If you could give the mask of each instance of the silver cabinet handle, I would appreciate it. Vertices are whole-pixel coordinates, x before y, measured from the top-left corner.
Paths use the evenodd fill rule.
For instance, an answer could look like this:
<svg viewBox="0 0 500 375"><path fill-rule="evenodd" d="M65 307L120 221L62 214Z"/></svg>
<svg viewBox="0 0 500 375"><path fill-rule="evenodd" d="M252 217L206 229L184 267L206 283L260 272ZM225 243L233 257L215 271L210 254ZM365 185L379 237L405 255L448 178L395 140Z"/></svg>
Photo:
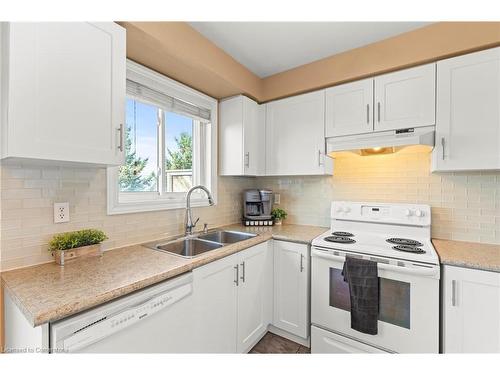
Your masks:
<svg viewBox="0 0 500 375"><path fill-rule="evenodd" d="M237 266L234 266L234 268L236 271L236 277L234 281L234 284L235 282L236 286L239 286L239 265L235 265Z"/></svg>
<svg viewBox="0 0 500 375"><path fill-rule="evenodd" d="M367 104L367 124L371 123L370 122L369 109L369 104Z"/></svg>
<svg viewBox="0 0 500 375"><path fill-rule="evenodd" d="M244 284L245 280L245 262L244 260L241 264L242 268L242 274L241 279Z"/></svg>
<svg viewBox="0 0 500 375"><path fill-rule="evenodd" d="M442 154L442 160L445 160L445 138L443 137L441 137Z"/></svg>
<svg viewBox="0 0 500 375"><path fill-rule="evenodd" d="M121 151L119 152L123 152L123 145L124 131L123 124L120 124L119 128L117 130L119 133L119 142L118 149Z"/></svg>
<svg viewBox="0 0 500 375"><path fill-rule="evenodd" d="M457 290L456 280L452 280L452 306L457 306L457 300L456 296Z"/></svg>
<svg viewBox="0 0 500 375"><path fill-rule="evenodd" d="M304 256L302 253L300 256L300 272L303 272L304 270L303 259L304 261Z"/></svg>
<svg viewBox="0 0 500 375"><path fill-rule="evenodd" d="M248 167L249 167L249 161L250 159L249 152L246 152L245 155L245 166Z"/></svg>
<svg viewBox="0 0 500 375"><path fill-rule="evenodd" d="M378 113L377 115L378 121L380 124L380 102L378 102L377 105L377 113Z"/></svg>
<svg viewBox="0 0 500 375"><path fill-rule="evenodd" d="M318 166L322 166L323 165L322 160L322 151L320 150L318 150Z"/></svg>

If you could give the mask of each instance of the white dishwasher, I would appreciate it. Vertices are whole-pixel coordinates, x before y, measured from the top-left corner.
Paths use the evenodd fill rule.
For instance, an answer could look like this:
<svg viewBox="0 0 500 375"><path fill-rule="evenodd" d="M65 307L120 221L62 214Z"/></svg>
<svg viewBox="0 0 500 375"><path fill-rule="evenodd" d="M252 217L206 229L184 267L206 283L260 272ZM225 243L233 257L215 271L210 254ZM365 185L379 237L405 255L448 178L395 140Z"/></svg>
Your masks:
<svg viewBox="0 0 500 375"><path fill-rule="evenodd" d="M182 353L192 351L193 340L192 321L193 302L192 297L193 288L192 283L193 277L190 273L144 289L101 306L54 323L50 325L50 337L51 349L53 353L69 352L108 353Z"/></svg>

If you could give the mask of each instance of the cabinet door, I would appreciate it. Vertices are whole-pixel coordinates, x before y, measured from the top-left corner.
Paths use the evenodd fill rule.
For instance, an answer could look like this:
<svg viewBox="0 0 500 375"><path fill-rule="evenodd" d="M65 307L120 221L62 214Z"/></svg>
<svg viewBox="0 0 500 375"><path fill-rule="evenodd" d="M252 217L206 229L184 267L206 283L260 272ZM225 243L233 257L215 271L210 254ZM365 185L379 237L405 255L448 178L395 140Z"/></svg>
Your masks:
<svg viewBox="0 0 500 375"><path fill-rule="evenodd" d="M435 124L435 63L374 77L375 89L375 131L391 130L433 125Z"/></svg>
<svg viewBox="0 0 500 375"><path fill-rule="evenodd" d="M489 50L483 51L441 61L437 65L437 105L436 144L433 154L433 170L438 171L500 169L500 47Z"/></svg>
<svg viewBox="0 0 500 375"><path fill-rule="evenodd" d="M271 322L272 306L272 251L268 248L272 246L266 242L248 249L240 253L240 284L238 290L238 340L237 347L238 353L245 353L249 351L266 331L269 323Z"/></svg>
<svg viewBox="0 0 500 375"><path fill-rule="evenodd" d="M241 175L255 176L264 174L265 140L265 126L264 107L252 100L244 96L240 95L229 99L223 100L220 104L219 109L220 127L219 132L220 136L219 140L220 162L220 175L236 176Z"/></svg>
<svg viewBox="0 0 500 375"><path fill-rule="evenodd" d="M309 335L309 286L308 282L309 266L309 250L307 245L274 240L274 310L273 325L297 336L307 339Z"/></svg>
<svg viewBox="0 0 500 375"><path fill-rule="evenodd" d="M208 264L193 271L194 281L194 302L196 313L193 323L196 327L195 334L196 339L193 343L196 347L196 351L203 353L236 353L237 307L237 273L236 268L240 256L236 254Z"/></svg>
<svg viewBox="0 0 500 375"><path fill-rule="evenodd" d="M469 353L500 352L500 273L475 270L449 266L445 266L443 281L443 349L444 353Z"/></svg>
<svg viewBox="0 0 500 375"><path fill-rule="evenodd" d="M126 66L125 43L125 29L112 22L96 23L74 22L48 22L44 23L11 23L7 25L8 81L8 110L7 148L2 151L4 156L113 165L120 165L123 160L123 132L125 109L125 70Z"/></svg>
<svg viewBox="0 0 500 375"><path fill-rule="evenodd" d="M365 133L373 131L373 78L363 80L326 89L326 136L329 137Z"/></svg>
<svg viewBox="0 0 500 375"><path fill-rule="evenodd" d="M265 149L265 107L246 97L243 97L243 120L244 130L243 137L244 153L243 157L244 165L244 175L251 176L264 175Z"/></svg>
<svg viewBox="0 0 500 375"><path fill-rule="evenodd" d="M311 175L332 174L331 158L325 157L325 92L324 90L272 102L266 104L266 175Z"/></svg>
<svg viewBox="0 0 500 375"><path fill-rule="evenodd" d="M220 175L226 176L244 175L244 148L243 141L244 137L243 112L243 96L239 96L221 101L219 105L219 139Z"/></svg>

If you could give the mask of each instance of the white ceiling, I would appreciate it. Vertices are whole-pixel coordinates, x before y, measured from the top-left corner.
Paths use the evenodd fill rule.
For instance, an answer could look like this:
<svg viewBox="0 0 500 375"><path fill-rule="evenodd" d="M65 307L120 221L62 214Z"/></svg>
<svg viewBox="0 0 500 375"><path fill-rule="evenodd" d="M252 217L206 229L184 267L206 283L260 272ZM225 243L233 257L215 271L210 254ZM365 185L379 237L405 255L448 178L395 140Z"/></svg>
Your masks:
<svg viewBox="0 0 500 375"><path fill-rule="evenodd" d="M261 78L274 74L345 51L359 47L397 35L430 24L426 22L190 22L190 25L239 62Z"/></svg>

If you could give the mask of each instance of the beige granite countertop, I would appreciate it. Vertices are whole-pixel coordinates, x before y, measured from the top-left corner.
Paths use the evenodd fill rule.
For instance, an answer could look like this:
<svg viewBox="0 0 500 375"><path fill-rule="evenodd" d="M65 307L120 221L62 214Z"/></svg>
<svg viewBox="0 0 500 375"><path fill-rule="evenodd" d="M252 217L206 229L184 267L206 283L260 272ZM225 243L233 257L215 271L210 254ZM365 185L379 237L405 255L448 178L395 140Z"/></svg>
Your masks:
<svg viewBox="0 0 500 375"><path fill-rule="evenodd" d="M447 265L463 267L496 272L500 272L500 245L478 243L436 239L432 239L433 244L440 258L441 263Z"/></svg>
<svg viewBox="0 0 500 375"><path fill-rule="evenodd" d="M5 288L33 326L37 326L47 322L61 319L148 286L184 273L203 265L271 239L283 240L308 244L317 236L329 229L324 227L293 225L286 225L270 227L247 227L237 224L223 227L223 228L258 233L256 237L209 252L192 259L186 259L150 249L140 245L129 246L104 252L103 256L78 260L67 264L63 267L50 263L5 272L1 275Z"/></svg>

